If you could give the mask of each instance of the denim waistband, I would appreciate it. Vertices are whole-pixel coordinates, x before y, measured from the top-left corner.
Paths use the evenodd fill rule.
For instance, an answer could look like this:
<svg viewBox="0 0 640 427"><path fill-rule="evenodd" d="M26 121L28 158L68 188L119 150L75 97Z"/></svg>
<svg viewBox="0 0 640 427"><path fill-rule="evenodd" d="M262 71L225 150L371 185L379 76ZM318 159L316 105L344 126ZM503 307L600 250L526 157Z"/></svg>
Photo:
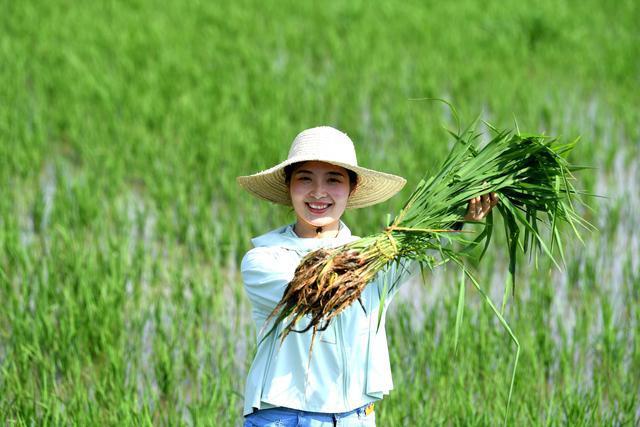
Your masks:
<svg viewBox="0 0 640 427"><path fill-rule="evenodd" d="M257 408L253 407L253 412L254 414L258 412L267 411L274 409L283 412L294 414L312 415L319 416L331 417L336 418L344 418L355 414L363 416L369 414L373 409L374 403L372 402L366 404L362 406L346 412L334 413L330 413L307 411L283 407L278 407L258 410Z"/></svg>

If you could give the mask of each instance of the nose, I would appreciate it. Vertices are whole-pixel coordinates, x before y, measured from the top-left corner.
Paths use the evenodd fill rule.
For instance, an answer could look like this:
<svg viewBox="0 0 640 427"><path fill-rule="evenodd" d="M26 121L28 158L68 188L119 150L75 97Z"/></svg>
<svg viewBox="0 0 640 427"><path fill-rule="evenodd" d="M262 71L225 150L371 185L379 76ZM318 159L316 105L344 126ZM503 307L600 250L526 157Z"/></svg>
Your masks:
<svg viewBox="0 0 640 427"><path fill-rule="evenodd" d="M310 193L310 196L316 199L320 199L326 196L327 194L326 190L321 182L317 182L313 187Z"/></svg>

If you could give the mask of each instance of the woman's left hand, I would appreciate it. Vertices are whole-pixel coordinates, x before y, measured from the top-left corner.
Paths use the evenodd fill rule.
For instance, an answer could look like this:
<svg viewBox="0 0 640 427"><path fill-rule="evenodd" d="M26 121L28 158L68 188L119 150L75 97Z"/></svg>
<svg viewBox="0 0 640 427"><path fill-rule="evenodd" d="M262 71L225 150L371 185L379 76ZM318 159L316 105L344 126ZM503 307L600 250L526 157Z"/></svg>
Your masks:
<svg viewBox="0 0 640 427"><path fill-rule="evenodd" d="M483 219L499 201L496 193L492 192L478 197L473 198L469 200L467 212L464 218L465 221L479 221Z"/></svg>

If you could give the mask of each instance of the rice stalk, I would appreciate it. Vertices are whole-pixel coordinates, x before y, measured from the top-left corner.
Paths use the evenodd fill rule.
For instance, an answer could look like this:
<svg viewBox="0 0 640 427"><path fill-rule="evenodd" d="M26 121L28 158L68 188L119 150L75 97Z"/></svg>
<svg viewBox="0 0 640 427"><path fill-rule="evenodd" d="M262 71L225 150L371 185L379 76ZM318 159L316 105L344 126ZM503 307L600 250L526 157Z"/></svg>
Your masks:
<svg viewBox="0 0 640 427"><path fill-rule="evenodd" d="M412 259L431 269L453 259L463 266L462 256L468 256L474 247L484 244L480 259L485 254L494 231L493 211L488 217L477 237L471 242L462 231L454 229L454 224L462 222L468 199L492 192L498 195L500 202L496 207L503 220L509 257L510 284L515 291L515 265L519 253L543 253L560 267L552 251L556 247L563 259L561 236L558 229L562 223L568 224L579 239L578 227L593 228L574 210L574 202L583 202L572 183L575 179L572 172L582 169L569 164L564 156L574 147L575 142L563 143L542 135L524 135L505 130L498 130L489 125L495 135L482 149L478 143L480 135L472 125L460 134L451 133L457 141L435 176L421 180L392 223L381 232L332 249L320 249L310 253L302 259L280 302L272 312L276 325L286 321L281 338L293 331L304 332L312 328L316 331L324 329L334 317L359 298L364 287L388 264L403 259ZM311 319L303 330L295 330L296 323L306 315ZM548 225L551 241L546 243L540 230L542 224ZM428 255L431 251L440 254L440 260Z"/></svg>
<svg viewBox="0 0 640 427"><path fill-rule="evenodd" d="M472 240L453 226L461 222L469 199L492 192L496 193L500 201L495 210L502 216L509 260L508 275L513 295L516 287L516 262L519 254L545 255L557 266L561 265L552 253L556 247L563 262L562 241L558 228L565 223L580 240L579 227L589 229L594 227L576 212L575 204L584 204L574 185L574 172L583 168L572 165L565 158L578 140L566 144L544 135L521 135L519 131L499 130L488 124L493 136L483 148L479 143L481 134L475 130L475 122L460 133L450 132L456 142L435 175L421 180L393 221L380 232L332 249L320 249L310 253L302 259L280 301L267 320L274 319L271 329L265 337L283 324L279 339L284 340L289 333L313 330L310 358L316 333L327 328L331 320L359 298L365 286L388 264L405 259L416 260L422 269L432 269L452 260L472 282L499 319L517 347L516 357L509 395L510 402L520 346L504 318L483 291L478 281L465 266L464 257L471 255L474 248L483 245L480 259L484 256L494 233L494 211L490 212L479 234ZM296 329L296 325L304 316L310 320L303 329ZM385 299L395 283L384 289L380 300ZM551 242L545 241L545 234L551 235ZM542 226L548 227L548 233L542 233ZM378 326L382 313L380 309L378 316Z"/></svg>

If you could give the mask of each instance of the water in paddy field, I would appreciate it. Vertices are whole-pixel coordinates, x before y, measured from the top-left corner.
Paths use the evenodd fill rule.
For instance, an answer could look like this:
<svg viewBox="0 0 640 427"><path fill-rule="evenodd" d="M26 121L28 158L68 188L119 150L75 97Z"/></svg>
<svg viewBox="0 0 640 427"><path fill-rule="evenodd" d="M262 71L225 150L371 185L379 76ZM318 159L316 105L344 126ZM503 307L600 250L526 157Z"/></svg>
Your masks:
<svg viewBox="0 0 640 427"><path fill-rule="evenodd" d="M640 160L635 151L639 141L624 140L622 131L614 128L612 120L595 151L595 170L580 173L595 174L593 191L607 199L594 199L589 203L598 207L593 221L599 232L583 231L584 246L566 233L568 243L565 254L568 264L563 270L553 270L548 278L553 284L550 316L563 322L550 322L552 337L558 347L572 341L575 328L583 314L575 293L592 293L596 302L606 299L613 313L613 322L620 330L618 335L622 337L623 329L637 329L638 307L626 303L630 290L640 278L639 252L640 206ZM128 366L126 382L136 383L141 401L145 394L157 395L159 387L154 359L154 341L162 329L169 329L180 314L172 304L170 282L154 285L151 267L158 260L171 270L171 258L158 235L158 213L143 194L132 192L122 196L119 202L131 225L128 242L129 253L133 255L135 246L142 245L147 258L139 284L128 281L125 285L127 298L133 298L136 290L140 294L139 313L134 317L126 319L125 326L131 347L136 349ZM202 280L202 291L213 301L219 294L225 303L220 307L209 304L208 309L215 313L199 326L203 339L195 349L195 357L200 367L196 379L185 380L183 400L188 404L194 391L188 381L197 383L206 374L201 370L216 363L207 348L231 344L234 357L230 367L243 384L247 361L254 349L251 320L250 307L242 292L237 265L229 264L220 276ZM426 284L417 275L403 285L389 313L391 320L401 304L410 305L413 315L411 319L416 330L423 325L430 310L438 310L438 304L457 292L458 273L451 269L441 269L427 273ZM501 306L507 269L507 257L496 249L489 259L492 267L482 267L479 277L497 307ZM39 183L43 206L39 227L46 243L51 226L51 215L59 188L53 163L47 163ZM27 248L37 243L38 238L31 215L21 213L20 243ZM525 302L532 297L532 290L526 276L533 268L533 264L521 263L516 302ZM592 347L604 332L605 322L599 303L592 308L597 314L588 327ZM472 288L467 286L468 306L475 307L481 304ZM597 104L591 104L583 122L584 126L597 115ZM593 374L593 355L587 355L587 383ZM27 302L33 311L39 290L33 289ZM159 316L152 315L160 297L163 307ZM188 287L181 296L187 300L195 298ZM568 112L565 117L567 123L577 120ZM0 360L4 360L6 350L0 347ZM220 267L211 263L203 268L215 269ZM198 269L204 267L188 264L186 268ZM219 217L219 213L211 212L211 219ZM611 152L615 153L609 161L606 155ZM584 351L576 345L576 352ZM235 330L235 339L229 338ZM499 324L496 328L502 334Z"/></svg>
<svg viewBox="0 0 640 427"><path fill-rule="evenodd" d="M582 263L585 256L598 261L599 282L615 295L621 295L620 288L623 283L623 273L626 263L630 263L631 271L639 272L639 228L640 216L634 213L640 212L640 179L639 164L640 160L632 148L635 144L631 141L621 144L615 136L616 132L612 129L599 141L605 143L597 150L597 154L603 154L612 149L616 152L612 164L608 167L603 156L596 157L596 171L586 171L580 173L595 173L597 177L593 192L606 198L590 201L591 206L596 203L601 207L595 225L601 231L589 234L585 231L585 246L572 245L566 254L568 259L573 259L571 250L582 255ZM145 212L144 229L142 235L136 226L131 229L131 244L140 239L144 240L144 245L152 251L152 257L157 256L157 248L152 245L156 214L150 209L144 209L144 196L133 194L127 201L129 220L133 222L137 212ZM57 186L54 164L47 162L40 182L44 208L40 228L45 230L49 227L50 215ZM451 282L451 278L443 272L430 273L430 286L419 291L429 296L425 301L435 300L443 286ZM31 216L23 215L20 237L22 245L30 246L36 237ZM502 285L499 275L494 275L491 288L493 299L498 300L502 298ZM419 283L417 277L414 284L404 286L399 298L413 294L412 289ZM566 275L557 271L555 278L564 286L566 281ZM594 116L596 107L592 104L589 108L590 116Z"/></svg>
<svg viewBox="0 0 640 427"><path fill-rule="evenodd" d="M595 297L593 309L597 314L589 326L589 345L583 349L576 345L576 352L584 351L587 362L587 379L591 380L593 365L591 348L595 348L604 331L603 313L599 302L607 301L613 314L613 324L618 327L617 337L626 342L625 347L632 348L634 336L623 333L637 329L638 306L628 303L629 296L640 280L640 230L640 159L637 154L638 142L627 140L622 130L613 128L613 120L609 120L607 130L598 141L594 162L595 170L578 171L578 183L582 174L595 174L593 192L602 198L586 198L590 206L596 207L596 215L589 220L597 227L597 231L581 231L584 245L565 229L565 257L568 263L560 270L547 263L543 265L551 271L546 278L552 285L550 318L559 320L550 322L552 337L559 348L566 339L570 344L583 306L580 295L591 294ZM427 273L425 283L419 273L402 286L396 301L391 305L390 316L394 315L400 303L411 305L413 314L411 318L414 329L419 330L429 311L435 309L441 301L458 293L459 273L457 269L450 267ZM507 254L494 246L477 273L483 287L499 310L504 296L508 267ZM508 322L509 304L525 304L532 296L531 283L526 279L535 269L534 262L520 262L515 301L509 294L506 313ZM598 107L595 101L588 105L586 118L576 127L590 129L586 124L596 120ZM467 279L467 306L479 306L483 303ZM575 112L567 111L564 121L576 120ZM438 330L435 335L444 335L452 331ZM615 153L609 163L606 154L610 152ZM493 230L499 235L503 230L498 226ZM581 141L596 140L585 135ZM503 333L502 327L496 323L497 330ZM589 213L582 209L583 214Z"/></svg>

